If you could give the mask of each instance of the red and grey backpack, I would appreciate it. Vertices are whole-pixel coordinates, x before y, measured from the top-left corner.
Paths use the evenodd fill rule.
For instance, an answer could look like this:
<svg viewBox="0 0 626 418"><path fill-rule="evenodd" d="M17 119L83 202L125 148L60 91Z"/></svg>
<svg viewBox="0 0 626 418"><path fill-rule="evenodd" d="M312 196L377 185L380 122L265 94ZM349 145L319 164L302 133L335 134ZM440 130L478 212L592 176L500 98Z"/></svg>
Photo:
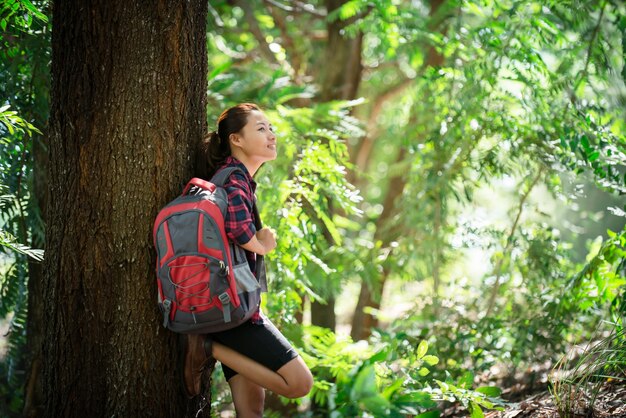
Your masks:
<svg viewBox="0 0 626 418"><path fill-rule="evenodd" d="M157 253L156 268L158 291L158 303L163 315L163 326L177 333L209 333L233 328L248 320L257 310L260 303L261 283L265 289L265 266L262 257L257 255L256 277L251 272L243 248L229 242L224 227L224 222L228 201L223 185L232 173L241 170L233 166L219 171L210 182L197 178L191 179L184 189L182 194L167 205L160 211L154 224L153 237ZM254 204L257 228L261 228L258 213Z"/></svg>

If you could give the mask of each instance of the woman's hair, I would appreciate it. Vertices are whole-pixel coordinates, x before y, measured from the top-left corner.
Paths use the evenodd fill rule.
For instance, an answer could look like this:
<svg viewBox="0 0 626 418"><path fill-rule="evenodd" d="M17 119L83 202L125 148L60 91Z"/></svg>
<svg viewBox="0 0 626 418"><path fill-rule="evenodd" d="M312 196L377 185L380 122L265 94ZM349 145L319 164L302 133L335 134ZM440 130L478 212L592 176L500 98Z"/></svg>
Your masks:
<svg viewBox="0 0 626 418"><path fill-rule="evenodd" d="M222 112L218 119L217 130L210 132L203 140L200 145L200 149L198 153L198 166L199 176L208 179L212 177L217 170L226 160L231 154L229 138L231 134L239 132L247 123L249 114L253 111L261 111L257 105L250 103L241 103Z"/></svg>

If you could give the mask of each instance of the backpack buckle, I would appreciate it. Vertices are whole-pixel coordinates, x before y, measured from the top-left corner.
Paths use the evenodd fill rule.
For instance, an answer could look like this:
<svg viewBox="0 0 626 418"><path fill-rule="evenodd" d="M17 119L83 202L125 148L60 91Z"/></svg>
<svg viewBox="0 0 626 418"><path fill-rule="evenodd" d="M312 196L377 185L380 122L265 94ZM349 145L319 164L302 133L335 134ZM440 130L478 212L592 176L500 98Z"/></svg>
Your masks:
<svg viewBox="0 0 626 418"><path fill-rule="evenodd" d="M218 297L223 306L223 311L224 321L225 323L229 323L231 321L231 317L230 306L231 299L227 292L221 293Z"/></svg>
<svg viewBox="0 0 626 418"><path fill-rule="evenodd" d="M167 328L169 322L169 318L171 309L172 302L170 299L166 299L162 301L164 319L163 326Z"/></svg>
<svg viewBox="0 0 626 418"><path fill-rule="evenodd" d="M225 262L220 260L219 262L220 270L220 274L223 276L228 276L229 274L229 267L224 263Z"/></svg>
<svg viewBox="0 0 626 418"><path fill-rule="evenodd" d="M226 304L230 303L230 295L229 297L228 293L224 292L218 296L219 300L223 303L221 304Z"/></svg>

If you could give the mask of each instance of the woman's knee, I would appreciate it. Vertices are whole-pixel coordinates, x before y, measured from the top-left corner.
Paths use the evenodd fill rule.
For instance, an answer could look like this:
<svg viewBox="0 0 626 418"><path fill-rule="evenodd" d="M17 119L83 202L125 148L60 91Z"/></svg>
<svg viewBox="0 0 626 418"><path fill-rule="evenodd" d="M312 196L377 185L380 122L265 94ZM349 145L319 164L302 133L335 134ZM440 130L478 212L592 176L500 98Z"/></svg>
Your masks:
<svg viewBox="0 0 626 418"><path fill-rule="evenodd" d="M305 396L311 391L313 384L313 377L309 369L305 365L305 367L299 370L297 374L289 379L287 394L283 395L283 396L294 399L295 398L300 398Z"/></svg>
<svg viewBox="0 0 626 418"><path fill-rule="evenodd" d="M311 391L313 383L312 379L309 381L301 381L294 385L290 386L289 393L285 396L292 399L299 398L306 396Z"/></svg>

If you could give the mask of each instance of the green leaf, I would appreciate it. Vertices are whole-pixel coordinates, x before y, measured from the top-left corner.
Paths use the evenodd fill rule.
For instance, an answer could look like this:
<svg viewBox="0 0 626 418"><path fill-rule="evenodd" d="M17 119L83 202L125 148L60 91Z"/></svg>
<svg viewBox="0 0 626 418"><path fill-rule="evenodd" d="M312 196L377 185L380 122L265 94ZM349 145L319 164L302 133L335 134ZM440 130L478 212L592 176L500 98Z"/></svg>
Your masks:
<svg viewBox="0 0 626 418"><path fill-rule="evenodd" d="M501 389L497 387L493 386L484 386L476 388L476 391L490 397L499 397L501 394Z"/></svg>
<svg viewBox="0 0 626 418"><path fill-rule="evenodd" d="M16 132L15 131L13 124L9 123L4 125L7 127L10 134L11 135L12 135Z"/></svg>
<svg viewBox="0 0 626 418"><path fill-rule="evenodd" d="M358 13L359 9L359 3L361 3L357 0L351 0L346 3L342 6L341 7L339 11L339 17L341 20L345 20L350 18L354 16Z"/></svg>
<svg viewBox="0 0 626 418"><path fill-rule="evenodd" d="M430 393L418 391L408 393L404 394L394 399L394 404L407 404L414 405L418 406L422 408L428 408L435 407L437 404L432 398Z"/></svg>
<svg viewBox="0 0 626 418"><path fill-rule="evenodd" d="M402 388L403 385L405 381L405 378L401 378L394 380L391 384L385 387L382 393L382 395L385 399L389 399L395 392Z"/></svg>
<svg viewBox="0 0 626 418"><path fill-rule="evenodd" d="M425 356L428 349L428 344L426 340L423 340L419 343L416 354L418 359L422 359Z"/></svg>
<svg viewBox="0 0 626 418"><path fill-rule="evenodd" d="M359 400L368 397L376 395L378 391L375 372L374 365L370 365L363 368L358 374L354 381L354 385L351 392L351 399L355 400Z"/></svg>
<svg viewBox="0 0 626 418"><path fill-rule="evenodd" d="M468 389L472 388L472 387L474 383L474 375L471 371L467 371L460 377L457 383L459 387L462 387Z"/></svg>
<svg viewBox="0 0 626 418"><path fill-rule="evenodd" d="M433 355L425 355L422 359L425 363L431 366L433 366L439 363L439 358Z"/></svg>
<svg viewBox="0 0 626 418"><path fill-rule="evenodd" d="M467 8L469 13L474 14L478 16L484 17L485 16L483 10L474 3L467 2L466 5Z"/></svg>
<svg viewBox="0 0 626 418"><path fill-rule="evenodd" d="M474 402L471 402L469 407L471 415L470 414L471 418L484 418L484 414L482 410L478 404Z"/></svg>
<svg viewBox="0 0 626 418"><path fill-rule="evenodd" d="M217 66L209 73L208 78L210 80L214 79L217 76L228 70L232 67L232 61L227 61L222 64Z"/></svg>
<svg viewBox="0 0 626 418"><path fill-rule="evenodd" d="M371 363L373 363L380 362L385 360L389 354L391 347L384 347L373 355L367 360Z"/></svg>
<svg viewBox="0 0 626 418"><path fill-rule="evenodd" d="M39 249L33 249L29 247L18 242L14 236L0 228L0 246L8 248L18 253L23 254L31 258L36 261L43 261L44 257L44 251Z"/></svg>
<svg viewBox="0 0 626 418"><path fill-rule="evenodd" d="M360 403L364 406L367 411L372 412L376 416L387 416L390 408L390 403L385 399L379 395L375 395L360 400Z"/></svg>
<svg viewBox="0 0 626 418"><path fill-rule="evenodd" d="M428 411L415 416L415 418L439 418L440 416L440 411L438 410L431 410L433 411Z"/></svg>

